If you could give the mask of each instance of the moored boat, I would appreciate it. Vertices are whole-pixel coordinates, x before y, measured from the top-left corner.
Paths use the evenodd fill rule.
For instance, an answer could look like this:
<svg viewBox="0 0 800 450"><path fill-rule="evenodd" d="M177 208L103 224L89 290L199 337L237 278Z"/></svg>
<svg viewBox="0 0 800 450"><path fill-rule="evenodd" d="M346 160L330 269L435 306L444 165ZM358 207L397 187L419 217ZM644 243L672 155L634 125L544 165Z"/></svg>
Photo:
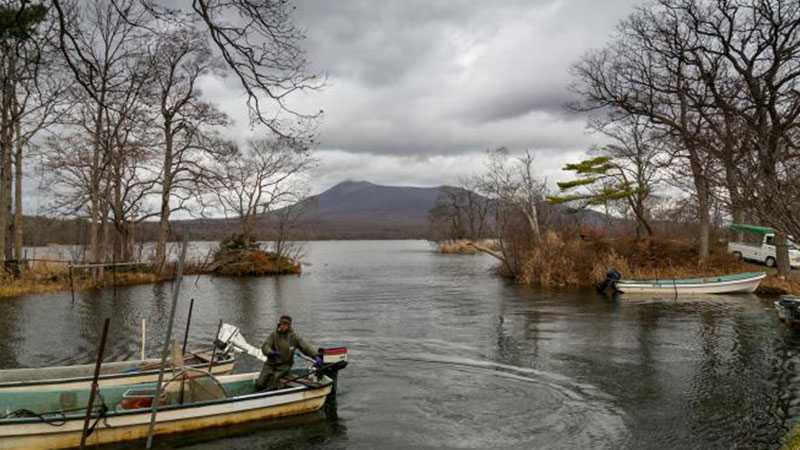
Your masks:
<svg viewBox="0 0 800 450"><path fill-rule="evenodd" d="M622 293L631 294L641 293L646 294L695 295L706 294L721 294L752 293L757 289L760 283L767 275L762 272L744 273L712 277L677 279L665 279L645 280L621 279L615 282L615 288Z"/></svg>
<svg viewBox="0 0 800 450"><path fill-rule="evenodd" d="M24 368L0 370L0 392L26 392L42 390L56 390L87 389L91 386L95 364L60 366L36 368ZM160 359L140 360L122 361L103 363L98 381L100 387L127 385L157 381ZM233 371L235 360L233 352L198 352L185 354L183 365L190 368L204 369L210 366L213 374L226 374ZM210 364L213 353L214 364ZM167 374L172 369L166 368Z"/></svg>
<svg viewBox="0 0 800 450"><path fill-rule="evenodd" d="M788 295L784 295L778 300L774 302L774 305L778 315L779 319L790 325L795 325L800 324L800 297Z"/></svg>
<svg viewBox="0 0 800 450"><path fill-rule="evenodd" d="M165 389L158 408L154 433L158 435L182 432L313 412L323 407L334 386L333 379L323 374L301 377L288 383L285 388L273 391L255 392L255 383L258 373L246 373L215 378L205 377L206 383L172 383L173 389ZM73 406L84 404L89 394L87 389L57 392L38 391L26 397L18 393L0 394L0 398L12 411L4 413L6 418L0 419L0 449L8 450L25 449L54 449L78 447L83 433L85 409ZM145 439L148 434L155 383L133 386L112 386L99 389L102 406L93 415L94 427L86 442L89 446ZM338 363L333 371L343 368L346 363ZM178 402L178 392L183 401Z"/></svg>

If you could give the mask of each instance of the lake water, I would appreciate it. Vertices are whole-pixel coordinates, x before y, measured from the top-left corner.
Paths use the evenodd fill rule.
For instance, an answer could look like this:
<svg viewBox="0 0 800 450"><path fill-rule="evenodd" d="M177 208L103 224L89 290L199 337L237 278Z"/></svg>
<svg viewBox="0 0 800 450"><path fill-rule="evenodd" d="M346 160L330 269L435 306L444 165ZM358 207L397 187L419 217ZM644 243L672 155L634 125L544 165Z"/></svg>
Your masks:
<svg viewBox="0 0 800 450"><path fill-rule="evenodd" d="M777 320L770 301L753 296L722 296L675 301L670 298L607 299L588 291L543 291L509 284L490 273L495 260L484 256L439 255L424 241L309 242L303 276L248 279L189 277L183 281L175 334L182 336L190 298L195 298L190 348L208 344L220 319L239 325L251 343L260 344L283 312L295 317L295 330L312 342L341 341L350 348L350 365L340 375L338 419L316 414L279 421L156 439L157 448L230 449L516 448L520 449L775 448L800 414L798 374L800 332L789 330ZM5 368L92 362L104 317L112 317L107 359L137 358L141 318L148 319L148 353L157 354L168 314L171 285L167 283L78 293L74 305L68 292L0 300L0 364ZM253 361L242 361L238 370L258 369ZM124 448L141 448L140 442Z"/></svg>

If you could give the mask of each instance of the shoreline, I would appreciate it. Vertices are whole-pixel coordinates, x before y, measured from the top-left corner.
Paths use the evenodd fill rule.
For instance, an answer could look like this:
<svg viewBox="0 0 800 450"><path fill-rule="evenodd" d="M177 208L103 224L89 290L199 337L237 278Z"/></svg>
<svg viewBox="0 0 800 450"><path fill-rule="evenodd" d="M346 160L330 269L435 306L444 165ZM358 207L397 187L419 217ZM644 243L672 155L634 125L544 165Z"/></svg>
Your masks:
<svg viewBox="0 0 800 450"><path fill-rule="evenodd" d="M654 240L644 241L604 239L591 240L575 239L565 239L554 233L549 232L544 234L539 244L528 250L523 257L517 273L510 274L501 262L496 268L497 275L522 285L564 291L592 288L604 279L607 271L612 268L618 269L624 279L668 280L687 278L702 278L749 272L763 272L768 275L760 284L755 294L762 297L772 298L784 295L800 295L800 270L792 270L786 279L778 278L776 269L750 262L737 260L721 246L716 246L707 261L701 265L696 262L696 253L692 243L674 240ZM474 255L482 252L502 261L502 256L496 247L489 248L481 241L458 240L436 243L436 251L442 254Z"/></svg>
<svg viewBox="0 0 800 450"><path fill-rule="evenodd" d="M20 297L26 295L73 291L78 292L106 288L159 283L174 280L176 276L176 263L172 262L167 265L165 270L159 273L153 270L110 270L111 264L103 270L102 275L92 274L84 269L76 274L69 264L35 261L16 278L5 273L0 278L0 299ZM228 277L253 277L301 274L301 263L287 257L278 257L273 254L259 250L240 251L228 252L212 263L188 262L183 271L184 276L199 275L208 275ZM139 267L154 268L148 263L142 263Z"/></svg>

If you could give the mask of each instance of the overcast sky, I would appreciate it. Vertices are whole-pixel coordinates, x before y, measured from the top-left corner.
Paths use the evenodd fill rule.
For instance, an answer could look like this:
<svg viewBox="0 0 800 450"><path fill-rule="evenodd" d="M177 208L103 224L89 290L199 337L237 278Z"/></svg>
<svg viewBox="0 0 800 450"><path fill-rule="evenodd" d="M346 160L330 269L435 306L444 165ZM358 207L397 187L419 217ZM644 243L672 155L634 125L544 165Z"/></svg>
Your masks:
<svg viewBox="0 0 800 450"><path fill-rule="evenodd" d="M315 151L319 163L311 177L310 193L319 193L344 180L364 180L387 185L435 186L458 183L459 177L481 172L484 150L504 146L517 153L530 148L536 155L539 175L552 183L567 176L560 167L583 157L590 146L603 141L585 132L586 118L567 111L569 67L590 49L604 47L618 22L641 0L499 0L494 2L411 0L296 0L295 23L306 31L305 47L311 71L327 77L325 89L293 96L290 106L308 113L324 110ZM205 96L234 118L231 136L241 139L261 133L250 127L244 96L236 78L207 77L201 87ZM41 174L26 177L28 211L42 214L51 200L40 188Z"/></svg>
<svg viewBox="0 0 800 450"><path fill-rule="evenodd" d="M343 0L303 0L297 3L295 22L307 31L305 46L312 71L328 76L324 90L294 97L293 106L309 112L324 110L316 152L320 163L313 177L312 191L316 193L346 179L394 185L435 186L455 183L459 176L480 172L484 150L505 145L514 151L534 150L542 176L552 180L562 177L560 166L581 157L584 151L599 139L585 133L585 117L568 112L564 106L568 101L569 66L589 49L601 47L608 41L616 23L630 12L635 0L515 0L491 2L410 0L395 1ZM203 91L236 119L239 137L250 132L246 113L234 79L207 81Z"/></svg>

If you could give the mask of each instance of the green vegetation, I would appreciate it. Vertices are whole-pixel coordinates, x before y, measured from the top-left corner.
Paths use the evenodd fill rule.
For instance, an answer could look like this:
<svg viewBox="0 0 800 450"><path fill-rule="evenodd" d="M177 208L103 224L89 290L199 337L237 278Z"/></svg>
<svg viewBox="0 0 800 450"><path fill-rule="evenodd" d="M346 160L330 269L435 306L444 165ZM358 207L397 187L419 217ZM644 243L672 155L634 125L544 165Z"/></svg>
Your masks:
<svg viewBox="0 0 800 450"><path fill-rule="evenodd" d="M568 171L574 171L579 178L571 181L556 183L562 192L573 191L577 188L584 187L589 189L583 192L560 196L547 196L548 201L552 204L560 204L574 202L581 202L584 206L603 205L609 202L628 198L634 194L637 188L628 181L610 173L617 168L609 157L601 156L572 164L567 164L563 170Z"/></svg>
<svg viewBox="0 0 800 450"><path fill-rule="evenodd" d="M45 18L47 14L47 8L39 3L35 5L28 5L20 8L9 6L5 6L0 7L0 39L5 40L25 41L31 38L36 32L36 28Z"/></svg>

